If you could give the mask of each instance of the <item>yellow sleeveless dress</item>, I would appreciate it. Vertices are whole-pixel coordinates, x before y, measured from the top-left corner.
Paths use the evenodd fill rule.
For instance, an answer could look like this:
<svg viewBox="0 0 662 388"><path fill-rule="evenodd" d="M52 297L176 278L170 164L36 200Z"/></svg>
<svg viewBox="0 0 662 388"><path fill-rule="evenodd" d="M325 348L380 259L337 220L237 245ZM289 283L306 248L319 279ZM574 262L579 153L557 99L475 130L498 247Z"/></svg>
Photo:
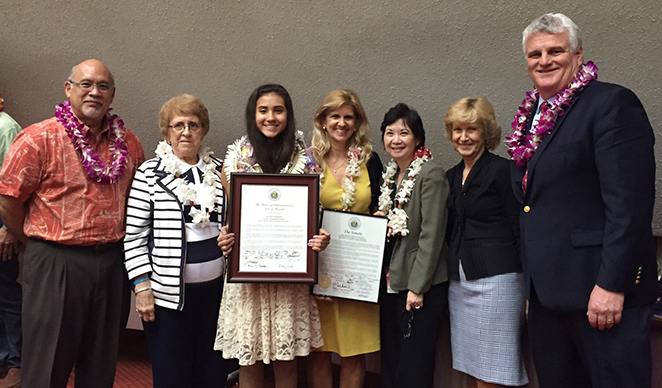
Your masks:
<svg viewBox="0 0 662 388"><path fill-rule="evenodd" d="M319 350L338 353L341 357L345 357L374 352L380 350L379 308L377 304L335 298L331 301L318 300L318 305L324 344ZM320 202L323 207L333 209L342 210L341 199L344 192L342 185L338 183L327 166L324 173L324 180L320 194ZM355 204L348 210L358 213L368 214L371 198L370 181L367 168L364 164L361 168L361 175L355 179L356 184Z"/></svg>

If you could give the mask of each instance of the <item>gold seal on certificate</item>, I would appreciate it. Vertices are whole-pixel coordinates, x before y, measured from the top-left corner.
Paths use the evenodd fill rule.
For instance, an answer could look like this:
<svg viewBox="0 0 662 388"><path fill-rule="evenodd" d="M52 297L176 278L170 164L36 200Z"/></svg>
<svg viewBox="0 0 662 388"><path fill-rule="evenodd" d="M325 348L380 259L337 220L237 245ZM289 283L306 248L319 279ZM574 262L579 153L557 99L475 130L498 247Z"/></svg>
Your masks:
<svg viewBox="0 0 662 388"><path fill-rule="evenodd" d="M326 290L327 289L332 285L332 282L329 276L325 275L323 275L319 277L319 279L318 286Z"/></svg>
<svg viewBox="0 0 662 388"><path fill-rule="evenodd" d="M387 225L387 218L327 209L323 209L322 222L322 228L328 231L331 236L330 242L327 248L319 254L318 275L319 283L313 287L313 294L317 295L376 303L378 298Z"/></svg>

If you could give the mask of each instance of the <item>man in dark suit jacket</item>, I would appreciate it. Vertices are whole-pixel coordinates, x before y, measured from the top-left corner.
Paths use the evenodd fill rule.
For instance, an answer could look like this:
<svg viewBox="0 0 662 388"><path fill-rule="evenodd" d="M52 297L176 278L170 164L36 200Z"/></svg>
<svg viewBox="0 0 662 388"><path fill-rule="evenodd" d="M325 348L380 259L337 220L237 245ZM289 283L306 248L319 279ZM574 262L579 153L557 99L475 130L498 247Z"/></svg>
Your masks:
<svg viewBox="0 0 662 388"><path fill-rule="evenodd" d="M546 14L533 21L523 33L523 47L526 55L528 71L538 93L529 96L517 116L521 131L516 130L506 143L516 163L512 170L513 189L521 205L520 219L525 283L530 302L528 318L530 341L541 388L592 387L651 387L651 360L649 336L657 280L656 273L655 244L651 228L655 191L654 135L643 107L633 92L620 86L597 81L597 68L591 63L583 64L583 50L577 26L563 14ZM526 140L528 134L536 135Z"/></svg>

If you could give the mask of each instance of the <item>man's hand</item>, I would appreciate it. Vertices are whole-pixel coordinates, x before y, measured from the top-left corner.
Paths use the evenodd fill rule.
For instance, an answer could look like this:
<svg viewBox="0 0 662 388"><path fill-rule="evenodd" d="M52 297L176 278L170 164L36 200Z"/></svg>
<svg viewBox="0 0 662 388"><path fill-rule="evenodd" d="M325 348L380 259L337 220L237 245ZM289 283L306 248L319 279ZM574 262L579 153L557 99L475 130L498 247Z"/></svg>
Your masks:
<svg viewBox="0 0 662 388"><path fill-rule="evenodd" d="M24 245L27 243L27 236L24 234L23 229L26 217L26 207L23 201L13 197L4 195L0 195L0 215L5 226L8 232L14 236L18 241Z"/></svg>
<svg viewBox="0 0 662 388"><path fill-rule="evenodd" d="M18 253L19 247L19 242L12 234L7 232L4 228L0 228L0 261L8 261L12 259L14 255Z"/></svg>
<svg viewBox="0 0 662 388"><path fill-rule="evenodd" d="M612 328L616 324L620 323L622 315L624 300L624 294L605 290L596 284L590 296L587 314L590 325L601 330Z"/></svg>

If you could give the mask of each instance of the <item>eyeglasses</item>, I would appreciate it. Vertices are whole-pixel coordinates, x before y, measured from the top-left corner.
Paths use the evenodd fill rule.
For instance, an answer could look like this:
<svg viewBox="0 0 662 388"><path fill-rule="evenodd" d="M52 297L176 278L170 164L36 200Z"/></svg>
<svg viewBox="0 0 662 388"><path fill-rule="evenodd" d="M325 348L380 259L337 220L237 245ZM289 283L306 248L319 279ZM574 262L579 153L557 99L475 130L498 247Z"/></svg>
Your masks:
<svg viewBox="0 0 662 388"><path fill-rule="evenodd" d="M180 132L185 131L183 130L187 129L191 132L195 132L201 129L201 128L200 124L194 122L190 122L186 124L180 122L173 125L169 125L169 128L173 128L175 131Z"/></svg>
<svg viewBox="0 0 662 388"><path fill-rule="evenodd" d="M68 80L68 82L77 86L83 90L86 91L92 90L95 86L100 93L106 93L110 91L110 90L114 88L111 84L103 82L98 84L96 84L86 81L80 82L76 82L72 80Z"/></svg>

